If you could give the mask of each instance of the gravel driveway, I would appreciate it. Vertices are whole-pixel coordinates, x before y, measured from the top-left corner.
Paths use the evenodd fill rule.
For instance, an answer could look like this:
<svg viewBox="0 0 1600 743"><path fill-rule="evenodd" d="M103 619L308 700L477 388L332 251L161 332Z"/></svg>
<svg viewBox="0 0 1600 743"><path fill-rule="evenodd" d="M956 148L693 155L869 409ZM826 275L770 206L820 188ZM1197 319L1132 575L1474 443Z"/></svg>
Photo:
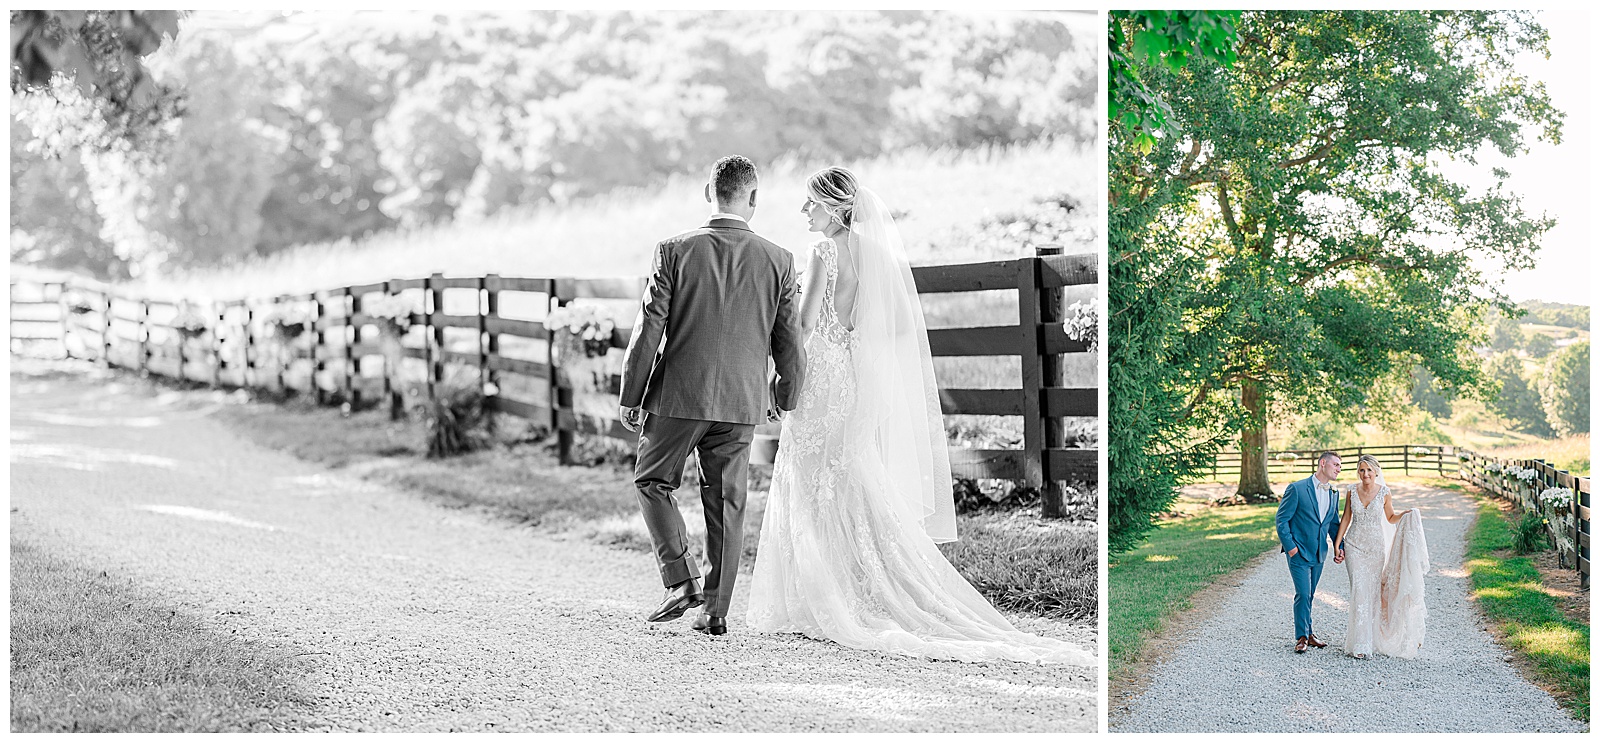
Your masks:
<svg viewBox="0 0 1600 743"><path fill-rule="evenodd" d="M1465 534L1477 513L1473 501L1459 493L1409 484L1392 485L1396 510L1421 508L1432 566L1427 577L1427 635L1420 657L1410 661L1378 656L1365 661L1343 655L1349 581L1345 566L1326 563L1313 606L1313 626L1330 647L1295 655L1291 607L1293 590L1284 560L1274 550L1259 567L1248 570L1214 615L1200 622L1189 637L1169 639L1181 643L1167 662L1154 668L1148 689L1125 710L1112 710L1112 732L1582 732L1588 728L1559 708L1548 694L1523 679L1506 659L1506 652L1493 642L1471 605L1463 562Z"/></svg>
<svg viewBox="0 0 1600 743"><path fill-rule="evenodd" d="M310 715L313 728L343 731L1094 731L1099 669L923 661L851 650L797 636L752 634L741 627L749 577L741 581L728 636L711 638L689 630L687 620L655 625L642 621L661 593L650 555L554 539L473 513L451 510L244 442L207 415L221 397L204 393L153 393L110 374L31 375L13 359L11 406L11 533L46 550L133 578L214 625L307 659L306 691L319 703ZM1026 630L1096 647L1094 630L1029 617L1015 619Z"/></svg>

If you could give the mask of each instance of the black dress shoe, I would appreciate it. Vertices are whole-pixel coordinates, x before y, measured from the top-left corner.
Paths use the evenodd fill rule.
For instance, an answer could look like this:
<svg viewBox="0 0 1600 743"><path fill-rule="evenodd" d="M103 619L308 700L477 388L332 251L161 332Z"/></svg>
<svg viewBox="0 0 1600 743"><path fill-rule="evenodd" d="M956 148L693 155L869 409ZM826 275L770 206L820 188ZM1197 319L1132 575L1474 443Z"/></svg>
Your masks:
<svg viewBox="0 0 1600 743"><path fill-rule="evenodd" d="M712 616L702 613L695 619L691 625L692 629L711 635L722 635L727 633L727 626L725 617Z"/></svg>
<svg viewBox="0 0 1600 743"><path fill-rule="evenodd" d="M654 622L670 621L681 617L688 609L700 606L704 603L704 596L696 582L690 579L667 590L664 600L658 609L647 617L647 621Z"/></svg>

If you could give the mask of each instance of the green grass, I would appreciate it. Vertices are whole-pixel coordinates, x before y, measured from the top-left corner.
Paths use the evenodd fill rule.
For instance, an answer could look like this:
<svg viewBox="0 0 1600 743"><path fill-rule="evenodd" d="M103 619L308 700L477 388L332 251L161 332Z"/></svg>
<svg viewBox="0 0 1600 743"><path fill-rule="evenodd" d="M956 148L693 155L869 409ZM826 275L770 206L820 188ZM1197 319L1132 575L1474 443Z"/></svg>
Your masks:
<svg viewBox="0 0 1600 743"><path fill-rule="evenodd" d="M1153 531L1145 544L1116 558L1108 570L1108 601L1107 638L1110 660L1110 677L1116 679L1122 666L1138 657L1148 639L1159 634L1167 619L1190 607L1189 599L1197 592L1244 565L1277 543L1274 524L1276 504L1210 508L1194 516L1167 522Z"/></svg>
<svg viewBox="0 0 1600 743"><path fill-rule="evenodd" d="M1510 555L1516 534L1495 503L1481 498L1478 519L1468 537L1465 566L1469 574L1472 594L1487 618L1501 630L1507 644L1531 664L1537 677L1552 689L1559 702L1585 723L1590 720L1590 627L1566 618L1554 597L1544 590L1536 567L1530 558Z"/></svg>
<svg viewBox="0 0 1600 743"><path fill-rule="evenodd" d="M12 732L157 732L280 731L300 729L299 715L308 702L293 687L294 674L289 659L218 632L197 619L168 608L127 581L45 553L12 533L10 555L10 695Z"/></svg>
<svg viewBox="0 0 1600 743"><path fill-rule="evenodd" d="M1589 475L1591 463L1591 439L1589 434L1584 433L1551 440L1540 440L1497 447L1485 450L1481 453L1508 459L1543 459L1558 468L1583 476Z"/></svg>

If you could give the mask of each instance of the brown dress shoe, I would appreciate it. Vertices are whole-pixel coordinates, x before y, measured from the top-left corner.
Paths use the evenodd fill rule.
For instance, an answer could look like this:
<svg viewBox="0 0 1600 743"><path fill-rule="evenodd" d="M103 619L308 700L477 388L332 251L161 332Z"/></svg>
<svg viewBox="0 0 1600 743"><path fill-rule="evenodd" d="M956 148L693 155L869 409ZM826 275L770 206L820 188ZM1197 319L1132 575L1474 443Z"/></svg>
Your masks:
<svg viewBox="0 0 1600 743"><path fill-rule="evenodd" d="M704 604L704 596L695 580L690 579L668 589L661 605L651 614L647 617L647 621L654 622L670 621L679 618L687 610Z"/></svg>
<svg viewBox="0 0 1600 743"><path fill-rule="evenodd" d="M1305 653L1308 643L1308 638L1305 636L1299 636L1294 650L1297 653Z"/></svg>
<svg viewBox="0 0 1600 743"><path fill-rule="evenodd" d="M1316 638L1314 634L1311 634L1306 637L1306 644L1310 646L1310 647L1321 648L1327 647L1327 645Z"/></svg>

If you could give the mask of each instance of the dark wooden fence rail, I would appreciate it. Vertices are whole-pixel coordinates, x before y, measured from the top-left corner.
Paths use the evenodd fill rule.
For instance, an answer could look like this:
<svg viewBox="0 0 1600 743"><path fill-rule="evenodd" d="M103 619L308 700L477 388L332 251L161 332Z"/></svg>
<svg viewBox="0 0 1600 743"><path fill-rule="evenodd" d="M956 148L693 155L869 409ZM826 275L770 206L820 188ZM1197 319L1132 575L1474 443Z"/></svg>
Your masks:
<svg viewBox="0 0 1600 743"><path fill-rule="evenodd" d="M403 279L277 297L193 305L122 295L111 287L90 282L12 283L12 338L20 338L18 307L41 311L33 337L60 337L68 354L134 370L208 384L310 394L320 403L387 403L392 411L434 395L442 385L462 383L460 371L471 371L475 384L493 384L496 393L485 399L492 410L544 423L557 433L562 460L568 462L574 433L595 434L630 442L636 439L614 416L584 415L573 402L578 388L616 395L621 381L614 373L595 384L579 385L556 351L556 338L542 323L548 311L576 300L639 300L644 280L435 276ZM945 414L1021 416L1024 436L1022 449L950 448L951 469L960 477L1014 480L1041 491L1045 516L1064 516L1062 480L1097 478L1097 449L1065 448L1065 416L1098 416L1097 389L1064 386L1063 354L1088 353L1088 343L1070 339L1065 333L1063 287L1098 283L1098 262L1094 255L1061 255L1058 248L1042 248L1036 257L968 264L913 267L919 294L1016 290L1018 315L1015 325L929 329L933 356L1019 356L1022 376L1009 389L939 389ZM408 374L386 362L377 319L363 312L363 306L385 295L411 299L419 310L400 340L400 367L421 365L421 373ZM611 339L612 348L624 348L632 329L618 326ZM305 322L298 326L275 321L284 312L300 312ZM523 307L522 317L505 317L501 308L510 301ZM179 318L197 316L201 322L187 330L173 325ZM756 454L768 462L775 447L769 444ZM406 386L406 378L422 379L415 389Z"/></svg>
<svg viewBox="0 0 1600 743"><path fill-rule="evenodd" d="M1540 512L1534 496L1549 487L1565 487L1573 493L1569 515L1571 524L1550 524L1549 529L1556 542L1562 566L1579 571L1581 586L1588 588L1590 576L1591 485L1589 476L1577 476L1537 459L1499 459L1459 447L1432 445L1393 445L1334 449L1346 463L1347 471L1352 459L1364 454L1373 454L1385 471L1436 473L1469 482L1492 496L1516 503L1524 512ZM1292 479L1309 476L1315 471L1317 457L1324 449L1272 451L1268 453L1269 476ZM1221 452L1213 463L1212 479L1239 475L1240 452ZM1539 474L1530 484L1503 473L1507 466L1533 469Z"/></svg>

